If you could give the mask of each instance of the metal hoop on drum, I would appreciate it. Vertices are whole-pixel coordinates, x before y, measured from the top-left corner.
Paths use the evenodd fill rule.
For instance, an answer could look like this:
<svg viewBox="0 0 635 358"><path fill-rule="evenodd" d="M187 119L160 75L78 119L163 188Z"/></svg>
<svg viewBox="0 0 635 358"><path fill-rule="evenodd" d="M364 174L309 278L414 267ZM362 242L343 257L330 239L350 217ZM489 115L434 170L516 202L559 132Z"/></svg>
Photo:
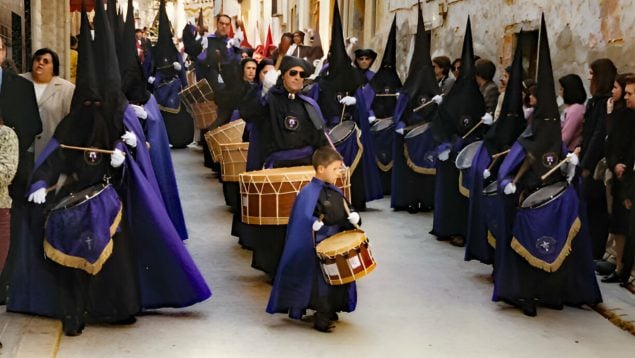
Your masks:
<svg viewBox="0 0 635 358"><path fill-rule="evenodd" d="M561 181L542 187L536 190L530 194L521 202L520 207L524 209L533 209L542 207L550 203L560 197L565 191L569 185L567 181Z"/></svg>
<svg viewBox="0 0 635 358"><path fill-rule="evenodd" d="M471 143L462 149L457 156L455 163L456 166L459 170L468 169L471 167L473 159L478 149L483 142L484 141L477 141L472 143Z"/></svg>

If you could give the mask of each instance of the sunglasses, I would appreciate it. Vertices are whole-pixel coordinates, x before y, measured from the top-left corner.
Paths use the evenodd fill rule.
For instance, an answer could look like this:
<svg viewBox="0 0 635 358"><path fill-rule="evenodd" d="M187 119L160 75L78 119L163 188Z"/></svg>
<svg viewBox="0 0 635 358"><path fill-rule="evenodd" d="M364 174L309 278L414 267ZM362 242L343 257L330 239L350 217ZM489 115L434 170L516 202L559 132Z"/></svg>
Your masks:
<svg viewBox="0 0 635 358"><path fill-rule="evenodd" d="M291 70L290 69L289 74L291 77L295 77L299 75L301 78L305 78L309 76L307 74L305 71Z"/></svg>

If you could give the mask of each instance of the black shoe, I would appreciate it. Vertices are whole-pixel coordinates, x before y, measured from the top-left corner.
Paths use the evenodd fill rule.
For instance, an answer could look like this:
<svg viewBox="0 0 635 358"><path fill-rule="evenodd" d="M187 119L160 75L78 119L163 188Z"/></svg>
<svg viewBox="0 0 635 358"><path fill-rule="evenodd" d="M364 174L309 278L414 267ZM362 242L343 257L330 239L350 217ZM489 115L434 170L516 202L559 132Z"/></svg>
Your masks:
<svg viewBox="0 0 635 358"><path fill-rule="evenodd" d="M536 305L532 303L522 302L520 306L522 311L524 315L531 317L533 317L537 316L537 312Z"/></svg>
<svg viewBox="0 0 635 358"><path fill-rule="evenodd" d="M595 269L598 274L604 276L608 275L615 271L616 265L613 263L608 262L603 260L596 260L595 263Z"/></svg>
<svg viewBox="0 0 635 358"><path fill-rule="evenodd" d="M452 237L450 236L437 236L436 239L438 241L451 241L452 239Z"/></svg>
<svg viewBox="0 0 635 358"><path fill-rule="evenodd" d="M313 328L321 332L325 332L326 333L331 332L331 329L335 327L329 319L329 314L327 314L316 312L314 316L314 323Z"/></svg>
<svg viewBox="0 0 635 358"><path fill-rule="evenodd" d="M454 246L460 247L464 247L465 245L465 241L464 237L460 236L455 236L450 240L450 244Z"/></svg>
<svg viewBox="0 0 635 358"><path fill-rule="evenodd" d="M419 208L417 204L409 204L407 207L407 212L411 214L417 214L415 213L419 212Z"/></svg>
<svg viewBox="0 0 635 358"><path fill-rule="evenodd" d="M69 316L65 316L62 322L64 334L67 336L77 336L81 334L85 326L83 321L82 321L77 317Z"/></svg>
<svg viewBox="0 0 635 358"><path fill-rule="evenodd" d="M334 312L330 314L329 319L332 321L338 321L339 319L339 317L337 313Z"/></svg>
<svg viewBox="0 0 635 358"><path fill-rule="evenodd" d="M605 277L601 280L601 282L606 283L616 283L624 281L620 274L615 271L614 270L611 274Z"/></svg>

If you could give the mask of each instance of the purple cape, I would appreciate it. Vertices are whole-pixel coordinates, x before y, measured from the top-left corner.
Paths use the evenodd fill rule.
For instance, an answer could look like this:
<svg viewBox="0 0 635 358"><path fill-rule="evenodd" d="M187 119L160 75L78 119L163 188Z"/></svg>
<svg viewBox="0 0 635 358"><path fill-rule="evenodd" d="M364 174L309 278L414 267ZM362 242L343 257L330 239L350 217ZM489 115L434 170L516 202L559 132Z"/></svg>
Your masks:
<svg viewBox="0 0 635 358"><path fill-rule="evenodd" d="M149 152L152 166L164 204L170 217L182 240L186 240L188 236L183 212L175 176L173 164L169 147L169 142L164 122L154 96L151 96L149 101L143 106L149 116L146 121L147 131L147 139L150 144Z"/></svg>
<svg viewBox="0 0 635 358"><path fill-rule="evenodd" d="M311 182L302 189L295 200L288 225L286 242L277 271L266 312L271 313L288 313L291 318L300 319L305 310L310 307L311 296L315 280L325 285L318 263L312 229L312 224L317 219L313 215L321 191L324 186L328 186L339 192L338 188L314 178ZM338 307L335 309L350 312L354 310L356 305L356 284L350 283L348 289L348 298L346 307Z"/></svg>

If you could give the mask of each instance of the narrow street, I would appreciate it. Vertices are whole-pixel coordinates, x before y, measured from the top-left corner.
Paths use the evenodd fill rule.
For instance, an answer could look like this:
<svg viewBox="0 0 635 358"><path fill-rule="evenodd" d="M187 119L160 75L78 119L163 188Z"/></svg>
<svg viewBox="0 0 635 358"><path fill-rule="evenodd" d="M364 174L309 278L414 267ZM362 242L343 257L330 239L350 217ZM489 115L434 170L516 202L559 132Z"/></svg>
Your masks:
<svg viewBox="0 0 635 358"><path fill-rule="evenodd" d="M0 313L1 357L188 357L313 357L342 356L354 357L525 357L548 356L571 357L628 356L635 348L635 337L617 327L593 310L566 307L561 312L540 307L536 318L525 317L518 309L491 301L492 285L490 279L491 267L463 261L463 250L437 240L428 234L432 224L431 213L411 215L405 212L391 212L388 198L370 203L368 211L362 214L365 229L371 241L374 255L378 265L374 272L358 282L358 309L350 314L340 314L340 320L331 334L314 331L310 322L293 321L282 315L269 315L265 311L270 289L264 274L250 267L251 253L240 248L235 237L230 236L231 215L223 200L221 186L210 171L202 166L202 157L198 147L172 151L190 236L186 244L213 290L211 299L186 309L150 311L138 317L138 321L131 326L89 325L79 337L63 337L58 321L4 312Z"/></svg>

